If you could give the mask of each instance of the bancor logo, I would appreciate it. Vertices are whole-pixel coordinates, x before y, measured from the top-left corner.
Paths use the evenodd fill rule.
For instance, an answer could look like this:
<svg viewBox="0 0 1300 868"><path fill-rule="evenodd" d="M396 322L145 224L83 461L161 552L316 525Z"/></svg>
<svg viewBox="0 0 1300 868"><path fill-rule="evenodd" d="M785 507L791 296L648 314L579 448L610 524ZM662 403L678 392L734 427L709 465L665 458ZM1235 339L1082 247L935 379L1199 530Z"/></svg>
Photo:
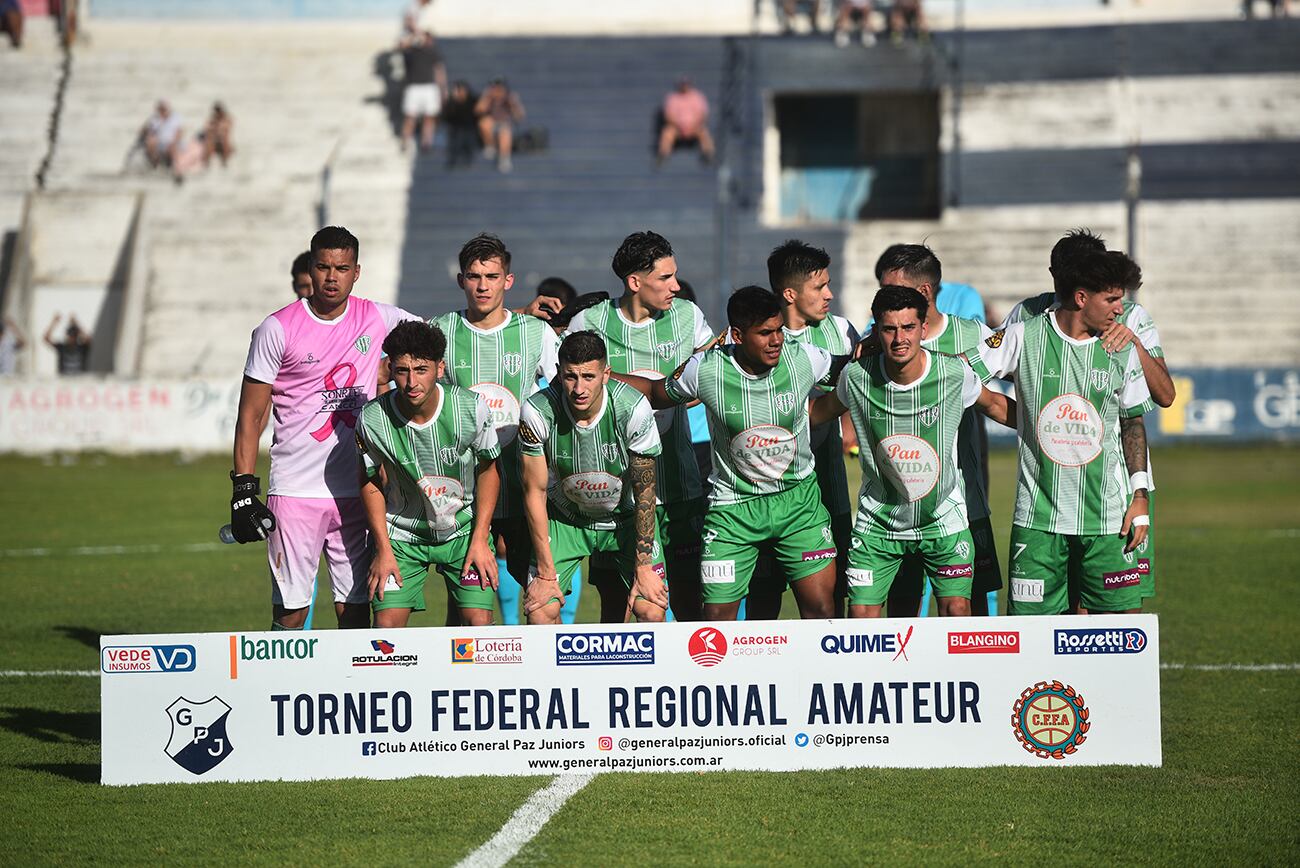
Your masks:
<svg viewBox="0 0 1300 868"><path fill-rule="evenodd" d="M1019 633L1015 631L975 631L971 632L949 632L948 637L948 653L953 654L992 653L1019 653L1020 647Z"/></svg>
<svg viewBox="0 0 1300 868"><path fill-rule="evenodd" d="M240 661L296 661L314 658L319 638L290 638L252 639L243 636L231 635L229 639L230 671L230 679L234 680L238 678L238 669Z"/></svg>

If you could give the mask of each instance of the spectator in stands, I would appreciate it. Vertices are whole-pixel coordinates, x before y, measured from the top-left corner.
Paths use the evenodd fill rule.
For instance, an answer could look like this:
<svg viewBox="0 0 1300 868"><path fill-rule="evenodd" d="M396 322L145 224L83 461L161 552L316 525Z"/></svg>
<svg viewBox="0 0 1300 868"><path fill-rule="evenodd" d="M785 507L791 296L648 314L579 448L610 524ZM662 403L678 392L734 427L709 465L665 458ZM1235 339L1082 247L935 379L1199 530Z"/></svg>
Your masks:
<svg viewBox="0 0 1300 868"><path fill-rule="evenodd" d="M26 339L16 322L11 318L6 316L0 326L0 375L11 375L17 372L17 353L26 346Z"/></svg>
<svg viewBox="0 0 1300 868"><path fill-rule="evenodd" d="M291 266L291 285L296 298L303 299L311 297L313 293L313 285L311 277L311 251L305 251L296 257Z"/></svg>
<svg viewBox="0 0 1300 868"><path fill-rule="evenodd" d="M657 165L662 165L679 142L692 143L698 145L702 162L711 163L714 157L714 144L708 129L709 107L707 99L703 93L695 87L688 76L680 76L677 81L675 88L666 95L662 107L662 127L660 131L657 153Z"/></svg>
<svg viewBox="0 0 1300 868"><path fill-rule="evenodd" d="M143 126L140 135L150 165L156 168L162 166L171 166L183 141L183 127L181 117L173 112L166 100L159 100L152 115Z"/></svg>
<svg viewBox="0 0 1300 868"><path fill-rule="evenodd" d="M1289 10L1290 0L1267 0L1271 13L1272 18L1289 17ZM1257 0L1243 0L1242 5L1242 11L1243 17L1250 19L1254 18L1254 8Z"/></svg>
<svg viewBox="0 0 1300 868"><path fill-rule="evenodd" d="M476 111L477 97L465 80L456 80L451 86L447 101L442 110L442 117L447 133L447 167L451 168L462 162L466 165L472 164L478 141L478 125Z"/></svg>
<svg viewBox="0 0 1300 868"><path fill-rule="evenodd" d="M811 29L814 34L820 32L819 23L821 0L781 0L780 6L781 10L781 26L783 35L791 35L793 31L793 24L798 12L798 8L802 3L808 10L808 15Z"/></svg>
<svg viewBox="0 0 1300 868"><path fill-rule="evenodd" d="M233 119L220 101L214 103L211 112L201 136L203 155L202 161L205 168L209 165L212 156L218 156L224 169L235 150L232 139Z"/></svg>
<svg viewBox="0 0 1300 868"><path fill-rule="evenodd" d="M433 5L432 0L412 0L403 17L403 36L423 31L433 32Z"/></svg>
<svg viewBox="0 0 1300 868"><path fill-rule="evenodd" d="M875 44L875 29L872 24L873 14L873 0L840 0L835 26L834 41L836 46L842 48L848 46L850 39L850 31L855 26L859 29L862 46L870 46Z"/></svg>
<svg viewBox="0 0 1300 868"><path fill-rule="evenodd" d="M510 172L512 168L511 154L513 146L514 126L525 118L525 111L522 103L518 97L509 87L505 78L495 78L477 101L476 110L485 159L497 159L498 168L502 172Z"/></svg>
<svg viewBox="0 0 1300 868"><path fill-rule="evenodd" d="M447 84L443 57L431 31L421 30L404 37L398 45L403 55L405 71L405 83L403 95L403 122L401 134L402 150L406 149L413 137L416 119L421 118L420 148L427 151L432 148L437 117L440 113Z"/></svg>
<svg viewBox="0 0 1300 868"><path fill-rule="evenodd" d="M56 342L53 338L54 330L62 319L61 314L55 314L44 335L44 342L57 352L57 372L62 375L72 375L84 373L88 370L89 353L92 341L90 335L81 328L74 315L70 315L63 341Z"/></svg>
<svg viewBox="0 0 1300 868"><path fill-rule="evenodd" d="M7 34L14 49L21 48L24 24L23 11L19 0L0 0L0 32Z"/></svg>
<svg viewBox="0 0 1300 868"><path fill-rule="evenodd" d="M889 32L891 41L895 43L901 42L905 36L920 40L928 39L928 29L926 23L921 0L895 0L890 10L889 17Z"/></svg>

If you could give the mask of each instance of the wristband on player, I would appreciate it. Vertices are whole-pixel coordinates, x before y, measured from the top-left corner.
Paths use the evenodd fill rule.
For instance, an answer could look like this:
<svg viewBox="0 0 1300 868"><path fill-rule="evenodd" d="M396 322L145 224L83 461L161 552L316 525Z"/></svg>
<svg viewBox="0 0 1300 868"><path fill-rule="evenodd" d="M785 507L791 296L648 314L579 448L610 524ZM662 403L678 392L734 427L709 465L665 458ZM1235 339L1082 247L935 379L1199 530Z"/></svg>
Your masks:
<svg viewBox="0 0 1300 868"><path fill-rule="evenodd" d="M276 521L274 515L257 497L260 492L260 480L253 474L236 474L233 470L230 474L233 488L231 503L231 533L237 543L241 544L263 540L276 529Z"/></svg>
<svg viewBox="0 0 1300 868"><path fill-rule="evenodd" d="M1130 475L1130 491L1135 492L1139 490L1149 490L1150 486L1150 479L1149 474L1145 471L1140 471Z"/></svg>

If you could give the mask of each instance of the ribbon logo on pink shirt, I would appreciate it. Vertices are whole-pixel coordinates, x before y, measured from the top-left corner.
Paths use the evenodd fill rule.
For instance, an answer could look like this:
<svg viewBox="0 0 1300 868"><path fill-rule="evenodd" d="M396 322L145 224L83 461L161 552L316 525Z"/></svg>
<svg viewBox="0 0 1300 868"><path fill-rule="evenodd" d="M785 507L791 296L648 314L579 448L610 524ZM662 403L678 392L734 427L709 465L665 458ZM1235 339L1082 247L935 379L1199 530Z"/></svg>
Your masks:
<svg viewBox="0 0 1300 868"><path fill-rule="evenodd" d="M341 407L340 405L350 404L354 396L352 389L358 378L357 369L351 363L343 362L335 367L325 375L324 382L326 389L326 405L334 405L335 409L330 410L330 415L320 428L312 432L311 436L319 442L326 440L341 422L349 429L355 429L358 413L354 410ZM346 369L347 380L341 384L335 381L335 375ZM341 395L333 394L342 391Z"/></svg>

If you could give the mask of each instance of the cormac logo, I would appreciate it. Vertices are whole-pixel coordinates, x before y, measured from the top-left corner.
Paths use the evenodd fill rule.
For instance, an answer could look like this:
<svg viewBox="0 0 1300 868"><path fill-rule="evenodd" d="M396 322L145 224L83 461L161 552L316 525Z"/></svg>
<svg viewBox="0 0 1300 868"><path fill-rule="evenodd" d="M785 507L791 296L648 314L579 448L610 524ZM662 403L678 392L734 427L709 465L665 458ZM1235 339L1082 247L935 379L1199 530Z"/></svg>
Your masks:
<svg viewBox="0 0 1300 868"><path fill-rule="evenodd" d="M370 641L371 649L377 653L352 656L352 667L391 667L398 666L402 667L413 666L418 663L418 655L396 653L396 646L387 640L381 639Z"/></svg>
<svg viewBox="0 0 1300 868"><path fill-rule="evenodd" d="M905 649L912 636L914 627L909 626L906 633L842 634L830 634L823 637L820 644L824 653L833 654L861 654L884 653L892 654L895 661L901 656L904 660L908 659Z"/></svg>
<svg viewBox="0 0 1300 868"><path fill-rule="evenodd" d="M561 633L556 636L556 665L631 664L654 664L654 634L649 631L628 631L624 632L599 632Z"/></svg>
<svg viewBox="0 0 1300 868"><path fill-rule="evenodd" d="M715 666L722 661L727 653L728 645L726 638L721 632L713 628L703 628L696 631L690 638L688 644L688 652L693 661L702 666L709 667Z"/></svg>
<svg viewBox="0 0 1300 868"><path fill-rule="evenodd" d="M296 661L314 658L319 638L292 638L250 639L243 636L231 635L229 639L230 669L230 679L238 679L238 666L241 661Z"/></svg>
<svg viewBox="0 0 1300 868"><path fill-rule="evenodd" d="M973 632L949 632L948 637L948 653L953 654L992 653L1019 653L1020 647L1019 633L1015 631L977 631Z"/></svg>
<svg viewBox="0 0 1300 868"><path fill-rule="evenodd" d="M523 646L521 637L499 637L501 638L451 639L451 663L492 664L519 664L523 662Z"/></svg>
<svg viewBox="0 0 1300 868"><path fill-rule="evenodd" d="M179 645L137 646L116 646L103 648L101 652L101 669L106 673L139 672L193 672L196 664L196 655L194 645Z"/></svg>
<svg viewBox="0 0 1300 868"><path fill-rule="evenodd" d="M1132 628L1120 629L1055 629L1054 634L1054 653L1058 655L1102 654L1130 654L1141 653L1146 647L1147 637L1144 631Z"/></svg>

